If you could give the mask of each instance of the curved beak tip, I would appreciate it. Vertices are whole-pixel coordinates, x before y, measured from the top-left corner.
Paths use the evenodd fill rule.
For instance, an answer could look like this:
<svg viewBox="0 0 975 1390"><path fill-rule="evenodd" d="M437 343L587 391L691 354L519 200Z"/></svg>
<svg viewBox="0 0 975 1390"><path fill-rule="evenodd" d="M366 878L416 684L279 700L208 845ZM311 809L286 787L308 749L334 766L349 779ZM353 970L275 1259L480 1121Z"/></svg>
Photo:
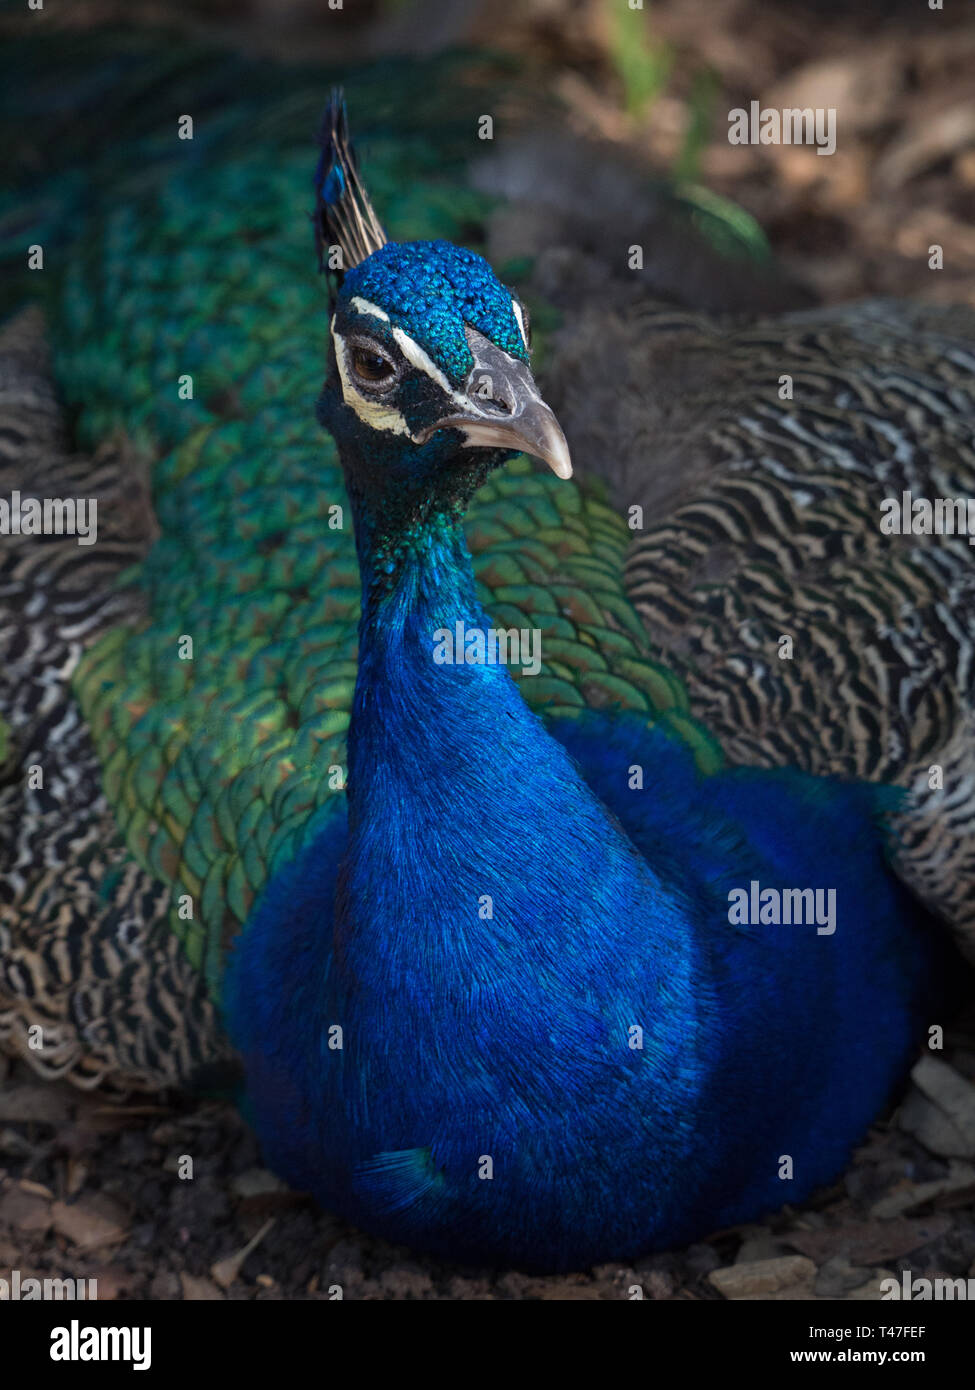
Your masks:
<svg viewBox="0 0 975 1390"><path fill-rule="evenodd" d="M574 475L569 447L560 427L556 426L558 433L545 450L534 455L548 465L554 474L561 479L568 480Z"/></svg>
<svg viewBox="0 0 975 1390"><path fill-rule="evenodd" d="M540 399L531 402L531 408L508 420L494 418L489 420L466 417L452 417L439 422L439 427L452 427L460 429L465 434L465 447L484 447L499 448L529 455L545 463L558 478L567 480L574 476L569 446L554 413Z"/></svg>

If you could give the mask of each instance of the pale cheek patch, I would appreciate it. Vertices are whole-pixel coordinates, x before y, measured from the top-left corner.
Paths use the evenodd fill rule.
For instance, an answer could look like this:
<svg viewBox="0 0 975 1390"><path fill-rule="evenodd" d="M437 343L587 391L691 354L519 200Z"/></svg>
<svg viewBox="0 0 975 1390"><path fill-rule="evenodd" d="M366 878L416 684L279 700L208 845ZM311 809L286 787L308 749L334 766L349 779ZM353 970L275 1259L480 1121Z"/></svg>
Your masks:
<svg viewBox="0 0 975 1390"><path fill-rule="evenodd" d="M370 400L359 392L353 383L347 345L341 335L335 332L334 323L331 330L344 401L366 425L375 430L399 434L411 437L405 417L394 408L380 401Z"/></svg>

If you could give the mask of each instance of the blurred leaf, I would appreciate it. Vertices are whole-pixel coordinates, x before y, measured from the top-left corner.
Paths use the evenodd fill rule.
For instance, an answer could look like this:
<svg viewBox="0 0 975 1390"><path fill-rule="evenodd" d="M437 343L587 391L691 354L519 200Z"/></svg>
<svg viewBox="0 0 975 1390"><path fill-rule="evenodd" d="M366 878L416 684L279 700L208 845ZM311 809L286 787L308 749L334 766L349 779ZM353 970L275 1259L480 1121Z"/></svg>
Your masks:
<svg viewBox="0 0 975 1390"><path fill-rule="evenodd" d="M772 255L770 245L760 225L749 213L733 202L698 184L689 183L677 185L676 197L689 211L693 225L705 236L718 252L724 255L748 259L760 264L770 262Z"/></svg>
<svg viewBox="0 0 975 1390"><path fill-rule="evenodd" d="M658 96L666 83L672 64L672 54L665 44L654 42L650 37L645 10L629 8L624 0L616 0L616 18L612 29L611 58L622 85L626 110L634 117L640 117Z"/></svg>
<svg viewBox="0 0 975 1390"><path fill-rule="evenodd" d="M716 74L709 69L702 69L694 75L688 105L688 122L681 151L676 160L672 171L675 179L679 182L693 183L699 178L701 157L709 137L719 85Z"/></svg>

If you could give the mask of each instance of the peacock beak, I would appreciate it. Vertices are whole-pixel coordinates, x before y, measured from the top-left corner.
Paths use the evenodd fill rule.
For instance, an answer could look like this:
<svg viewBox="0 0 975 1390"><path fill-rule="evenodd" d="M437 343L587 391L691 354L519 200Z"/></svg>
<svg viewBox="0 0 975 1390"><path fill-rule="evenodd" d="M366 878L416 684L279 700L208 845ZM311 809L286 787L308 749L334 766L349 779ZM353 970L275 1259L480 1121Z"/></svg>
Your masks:
<svg viewBox="0 0 975 1390"><path fill-rule="evenodd" d="M527 364L506 353L477 331L468 327L465 332L474 357L474 364L465 384L465 405L431 425L417 442L422 442L438 429L455 428L464 435L464 447L501 449L527 453L544 461L560 479L572 477L572 465L568 444L554 413L542 399Z"/></svg>

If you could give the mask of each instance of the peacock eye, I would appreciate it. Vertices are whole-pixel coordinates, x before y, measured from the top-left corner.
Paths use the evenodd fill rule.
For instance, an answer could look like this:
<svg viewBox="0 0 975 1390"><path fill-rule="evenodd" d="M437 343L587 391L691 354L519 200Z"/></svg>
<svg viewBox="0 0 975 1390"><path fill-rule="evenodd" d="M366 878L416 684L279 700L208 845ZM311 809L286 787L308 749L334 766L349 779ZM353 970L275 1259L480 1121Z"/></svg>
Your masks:
<svg viewBox="0 0 975 1390"><path fill-rule="evenodd" d="M352 366L355 373L362 381L374 384L382 383L390 379L394 374L393 364L381 353L362 347L355 347L352 353Z"/></svg>

